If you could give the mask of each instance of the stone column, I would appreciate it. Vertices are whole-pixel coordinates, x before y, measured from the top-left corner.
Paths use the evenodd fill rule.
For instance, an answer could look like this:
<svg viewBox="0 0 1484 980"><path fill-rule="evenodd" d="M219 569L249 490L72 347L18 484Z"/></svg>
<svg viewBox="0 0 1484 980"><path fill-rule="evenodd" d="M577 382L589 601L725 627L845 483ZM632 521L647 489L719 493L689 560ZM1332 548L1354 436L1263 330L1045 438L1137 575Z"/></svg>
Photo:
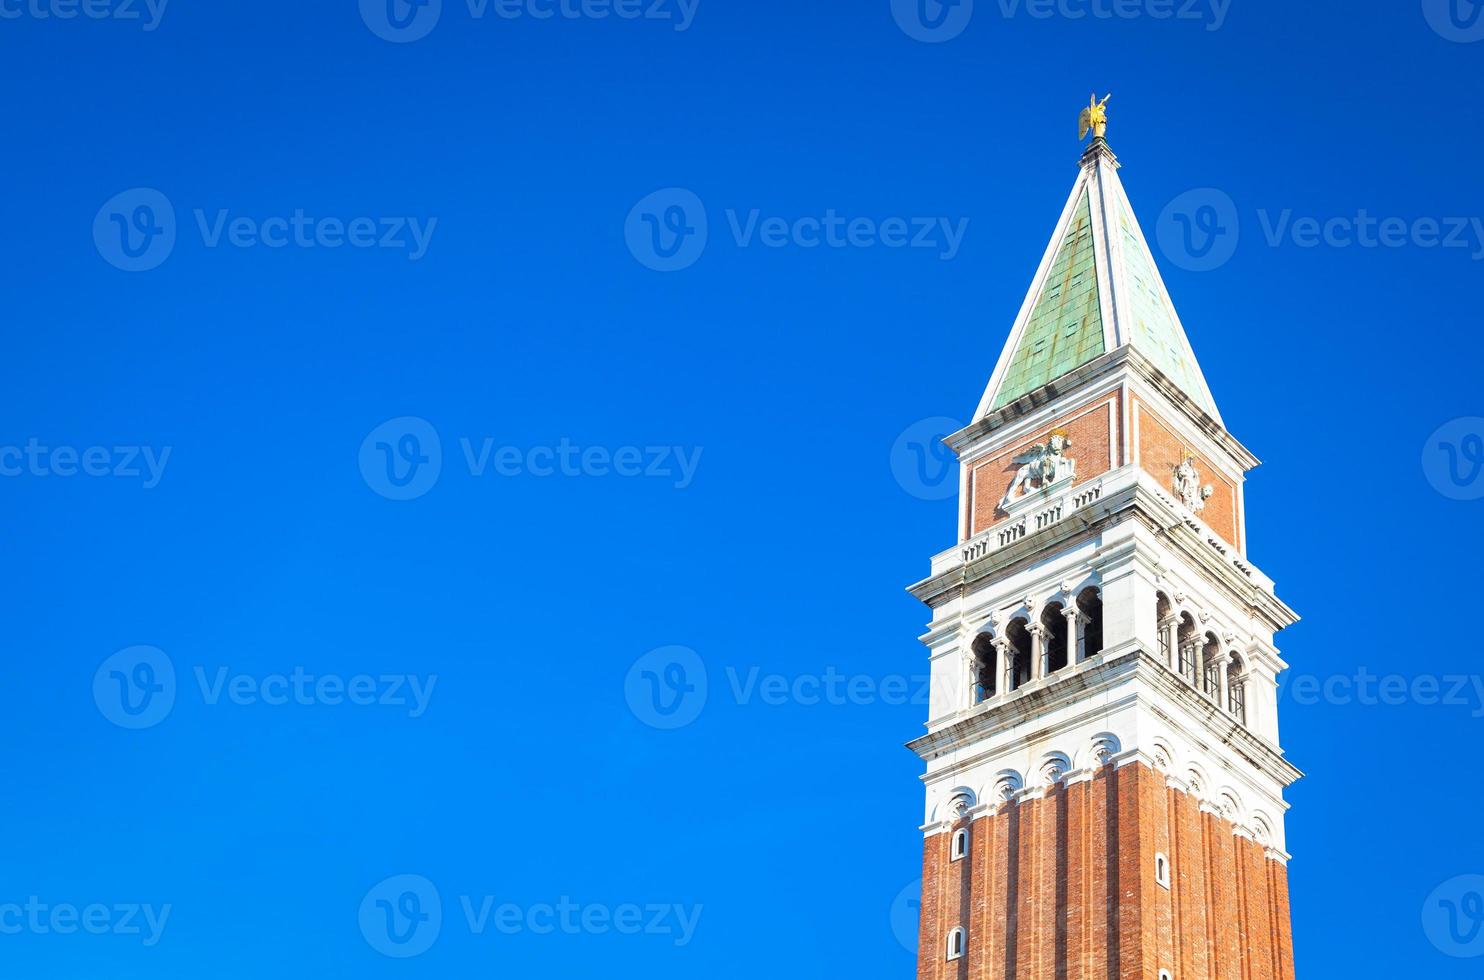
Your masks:
<svg viewBox="0 0 1484 980"><path fill-rule="evenodd" d="M1178 671L1178 616L1173 615L1159 624L1159 639L1163 648L1163 654L1170 669Z"/></svg>
<svg viewBox="0 0 1484 980"><path fill-rule="evenodd" d="M1230 715L1230 705L1228 685L1228 670L1231 660L1231 652L1222 652L1215 657L1218 673L1216 694L1218 706L1222 712Z"/></svg>
<svg viewBox="0 0 1484 980"><path fill-rule="evenodd" d="M1038 680L1042 679L1049 675L1049 637L1046 629L1038 619L1029 628L1032 638L1032 661L1033 679Z"/></svg>
<svg viewBox="0 0 1484 980"><path fill-rule="evenodd" d="M999 637L993 641L998 656L1001 679L997 689L997 696L1003 697L1008 695L1014 688L1014 664L1012 648L1007 638Z"/></svg>
<svg viewBox="0 0 1484 980"><path fill-rule="evenodd" d="M1069 666L1082 663L1086 658L1085 644L1086 640L1084 628L1086 619L1075 606L1075 600L1069 600L1069 604L1062 610L1067 622L1067 645Z"/></svg>
<svg viewBox="0 0 1484 980"><path fill-rule="evenodd" d="M1176 668L1185 681L1200 690L1203 686L1202 665L1200 661L1201 645L1200 640L1191 640L1179 645L1176 655L1177 659ZM1181 659L1189 662L1191 666L1188 671L1181 666Z"/></svg>

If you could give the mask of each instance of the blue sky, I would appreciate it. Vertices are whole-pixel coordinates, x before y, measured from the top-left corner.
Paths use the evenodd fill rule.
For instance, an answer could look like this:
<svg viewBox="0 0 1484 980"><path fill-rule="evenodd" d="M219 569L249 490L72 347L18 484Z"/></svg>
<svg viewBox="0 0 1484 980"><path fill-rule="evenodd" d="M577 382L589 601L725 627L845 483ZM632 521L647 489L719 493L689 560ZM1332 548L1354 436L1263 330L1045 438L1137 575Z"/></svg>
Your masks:
<svg viewBox="0 0 1484 980"><path fill-rule="evenodd" d="M1305 620L1279 639L1293 667L1281 710L1288 756L1304 771L1288 822L1298 966L1304 976L1473 975L1484 943L1468 931L1484 865L1475 754L1484 725L1475 565L1481 546L1479 295L1484 24L1468 0L1398 4L1202 2L1178 6L983 1L919 19L911 3L708 0L563 8L513 2L387 10L375 4L0 0L6 382L0 389L0 520L7 546L1 903L73 906L97 928L0 935L4 975L37 978L593 975L910 975L892 906L920 873L921 765L901 744L921 730L924 609L903 591L954 538L954 505L913 476L923 433L972 413L1076 172L1075 114L1093 88L1112 92L1110 142L1228 426L1265 461L1248 484L1251 555ZM386 908L428 916L443 907L437 941L413 958L384 957L369 939ZM682 706L645 700L682 657L708 682ZM1180 246L1177 199L1199 228L1225 228L1218 252ZM1406 680L1402 697L1344 695L1362 671ZM1295 695L1298 675L1332 685L1330 698ZM158 688L156 702L117 700L130 684Z"/></svg>

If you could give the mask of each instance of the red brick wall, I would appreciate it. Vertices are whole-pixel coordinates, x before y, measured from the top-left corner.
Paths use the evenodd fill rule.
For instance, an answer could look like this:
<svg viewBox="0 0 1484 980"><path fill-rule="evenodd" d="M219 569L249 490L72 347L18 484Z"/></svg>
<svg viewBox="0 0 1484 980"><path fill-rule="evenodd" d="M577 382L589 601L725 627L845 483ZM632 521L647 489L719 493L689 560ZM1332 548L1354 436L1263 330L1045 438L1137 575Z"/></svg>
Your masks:
<svg viewBox="0 0 1484 980"><path fill-rule="evenodd" d="M1065 429L1069 434L1071 444L1068 454L1077 463L1077 484L1111 471L1118 453L1116 431L1110 439L1110 419L1116 419L1117 398L1108 396L1098 402L1085 404L1070 410L1038 432L1014 446L1005 448L975 465L970 476L971 484L967 504L967 536L971 537L1006 517L998 507L1020 467L1013 460L1038 444L1044 444L1054 429Z"/></svg>
<svg viewBox="0 0 1484 980"><path fill-rule="evenodd" d="M1147 472L1154 476L1166 490L1173 492L1175 470L1188 455L1194 456L1203 485L1210 485L1215 493L1206 502L1200 518L1228 542L1241 548L1238 494L1235 480L1207 458L1191 449L1174 431L1143 403L1135 399L1134 404L1138 437L1138 463Z"/></svg>
<svg viewBox="0 0 1484 980"><path fill-rule="evenodd" d="M933 835L925 843L918 980L1154 980L1166 968L1179 980L1294 980L1286 867L1266 857L1260 844L1234 834L1232 824L1200 808L1195 798L1167 786L1163 775L1136 763L1116 770L1108 767L1090 781L1053 788L1044 798L1020 802L972 823L969 857L949 861L950 833ZM946 937L952 926L966 927L968 956L950 963L946 959ZM1165 853L1170 861L1171 888L1156 884L1155 853Z"/></svg>

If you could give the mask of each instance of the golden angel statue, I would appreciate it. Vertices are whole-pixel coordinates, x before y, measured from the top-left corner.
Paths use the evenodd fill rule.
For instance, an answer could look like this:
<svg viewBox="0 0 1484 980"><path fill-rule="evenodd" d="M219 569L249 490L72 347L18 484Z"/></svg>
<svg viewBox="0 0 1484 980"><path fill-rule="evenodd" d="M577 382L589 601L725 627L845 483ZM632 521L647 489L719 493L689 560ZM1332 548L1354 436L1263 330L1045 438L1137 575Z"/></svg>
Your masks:
<svg viewBox="0 0 1484 980"><path fill-rule="evenodd" d="M1106 133L1107 121L1106 105L1111 98L1111 93L1098 102L1095 92L1090 98L1089 105L1081 111L1079 119L1079 139L1085 139L1091 130L1096 138L1104 138Z"/></svg>

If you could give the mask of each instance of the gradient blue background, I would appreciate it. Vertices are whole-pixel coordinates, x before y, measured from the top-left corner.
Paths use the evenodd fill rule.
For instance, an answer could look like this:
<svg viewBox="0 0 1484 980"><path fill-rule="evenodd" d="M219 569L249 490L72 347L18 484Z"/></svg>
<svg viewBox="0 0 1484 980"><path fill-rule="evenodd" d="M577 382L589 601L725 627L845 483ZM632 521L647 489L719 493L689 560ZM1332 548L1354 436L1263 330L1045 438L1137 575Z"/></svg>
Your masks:
<svg viewBox="0 0 1484 980"><path fill-rule="evenodd" d="M689 32L651 21L475 20L454 0L428 39L399 46L373 36L352 3L173 3L155 32L117 21L0 20L4 340L0 444L172 446L164 480L0 478L0 528L6 548L0 901L172 903L171 923L154 949L123 936L0 936L0 974L25 977L911 976L913 959L892 934L890 904L920 873L921 765L901 744L922 730L923 705L738 705L724 673L920 675L926 610L903 591L954 538L954 504L916 499L892 478L892 443L919 418L971 415L1076 172L1075 114L1091 89L1113 90L1111 139L1147 233L1169 200L1192 187L1219 187L1239 205L1244 238L1232 262L1203 274L1160 262L1229 427L1265 461L1248 484L1251 556L1306 619L1279 639L1297 674L1478 673L1480 506L1436 494L1419 463L1429 434L1454 417L1479 415L1479 262L1460 250L1269 247L1254 215L1480 216L1484 44L1450 43L1429 28L1417 3L1236 3L1218 32L1190 22L1008 19L984 0L961 38L929 46L899 31L885 1L704 0ZM1287 825L1300 975L1476 976L1478 962L1443 958L1425 938L1422 904L1440 882L1484 868L1478 829L1480 706L1299 705L1284 697L1284 746L1304 771ZM515 902L678 902L705 906L696 939L681 949L667 936L470 936L456 908L461 893ZM204 705L188 673L194 665L251 673L437 673L439 686L423 719L389 708ZM694 486L612 478L473 478L459 465L459 436L514 445L687 445L705 450ZM430 253L203 248L191 209L250 215L438 217ZM969 217L963 251L737 248L726 231L726 209L774 215ZM374 953L357 930L357 906L372 884L407 871L435 880L446 902L443 936L422 958L397 962ZM162 647L183 675L179 704L158 728L128 733L99 715L90 683L104 657L134 643ZM135 186L161 189L182 216L176 252L156 271L126 275L100 259L90 229L104 200ZM668 643L693 647L710 667L711 699L695 724L671 733L646 726L627 708L623 678L636 657ZM698 264L668 276L645 269L624 248L624 218L638 199L675 185L706 201L713 236ZM356 452L372 427L403 414L426 418L444 437L444 477L420 500L389 502L362 482Z"/></svg>

